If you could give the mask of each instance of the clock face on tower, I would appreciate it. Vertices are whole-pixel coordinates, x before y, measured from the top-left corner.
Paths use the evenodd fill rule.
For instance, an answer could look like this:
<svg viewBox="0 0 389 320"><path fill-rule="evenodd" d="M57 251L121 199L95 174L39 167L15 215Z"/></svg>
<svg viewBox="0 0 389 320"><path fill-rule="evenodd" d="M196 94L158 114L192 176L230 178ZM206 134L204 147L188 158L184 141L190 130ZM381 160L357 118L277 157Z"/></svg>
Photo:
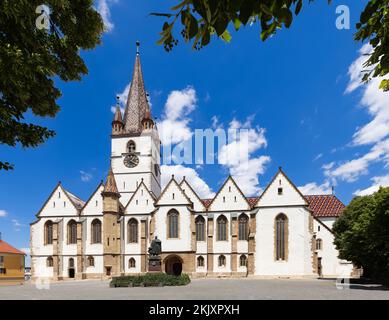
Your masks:
<svg viewBox="0 0 389 320"><path fill-rule="evenodd" d="M134 155L127 155L124 159L124 165L129 168L133 168L137 166L139 164L139 160L138 156Z"/></svg>

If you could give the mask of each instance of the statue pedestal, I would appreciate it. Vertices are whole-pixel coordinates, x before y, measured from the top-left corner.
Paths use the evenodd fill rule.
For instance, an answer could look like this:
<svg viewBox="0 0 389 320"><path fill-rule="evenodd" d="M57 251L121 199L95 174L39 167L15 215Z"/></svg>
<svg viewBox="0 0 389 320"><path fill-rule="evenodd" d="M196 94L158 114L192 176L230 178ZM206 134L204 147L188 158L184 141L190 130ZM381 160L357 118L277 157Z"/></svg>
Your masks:
<svg viewBox="0 0 389 320"><path fill-rule="evenodd" d="M162 272L162 267L161 258L158 256L149 256L148 265L148 272L153 273L157 273Z"/></svg>

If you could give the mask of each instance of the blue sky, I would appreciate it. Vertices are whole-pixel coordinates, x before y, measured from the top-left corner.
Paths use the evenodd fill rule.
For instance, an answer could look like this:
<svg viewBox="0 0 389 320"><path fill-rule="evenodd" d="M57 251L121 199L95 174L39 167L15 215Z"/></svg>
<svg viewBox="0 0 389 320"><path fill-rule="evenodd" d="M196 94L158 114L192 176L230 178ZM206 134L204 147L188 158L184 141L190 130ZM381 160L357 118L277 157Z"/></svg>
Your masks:
<svg viewBox="0 0 389 320"><path fill-rule="evenodd" d="M117 94L123 93L131 78L135 55L135 40L140 40L143 73L152 104L152 112L161 124L168 118L169 108L179 108L180 116L173 120L191 133L195 128L228 127L236 126L250 130L253 140L252 164L249 178L238 177L237 181L246 184L242 188L257 194L265 187L280 166L305 193L328 192L333 184L337 196L347 204L356 192L369 193L379 184L388 184L388 140L389 116L383 105L389 105L388 97L377 90L377 81L365 86L359 86L360 52L362 45L353 40L354 26L366 1L335 1L330 6L324 1L317 1L305 7L300 16L296 18L290 30L283 30L264 43L259 40L259 26L246 27L237 33L232 32L233 40L229 45L217 40L199 52L191 50L190 46L182 43L169 54L156 45L163 19L149 16L150 12L161 11L176 1L164 1L165 8L156 0L151 1L99 0L98 5L104 11L110 31L105 33L102 45L91 51L81 53L90 71L80 82L67 83L57 82L63 94L59 101L61 110L55 119L33 119L57 131L57 136L35 150L0 146L0 157L15 164L15 170L0 173L0 229L4 238L18 248L29 247L29 225L59 179L66 189L86 200L106 174L109 167L111 112ZM183 168L166 168L165 177L172 173L189 175L204 196L216 191L229 173L241 173L236 166L230 164ZM351 13L351 30L338 30L335 25L336 17L335 9L338 4L348 5Z"/></svg>

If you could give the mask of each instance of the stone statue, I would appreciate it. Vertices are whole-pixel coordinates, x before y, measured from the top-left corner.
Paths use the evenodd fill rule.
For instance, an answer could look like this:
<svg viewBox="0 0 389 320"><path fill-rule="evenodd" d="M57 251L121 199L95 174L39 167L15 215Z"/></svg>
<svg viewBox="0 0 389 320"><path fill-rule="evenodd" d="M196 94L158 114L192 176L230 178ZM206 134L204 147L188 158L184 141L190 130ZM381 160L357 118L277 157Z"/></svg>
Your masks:
<svg viewBox="0 0 389 320"><path fill-rule="evenodd" d="M161 239L160 241L157 237L157 235L154 240L152 240L150 247L148 249L148 253L152 256L158 256L160 255L162 251L161 244Z"/></svg>
<svg viewBox="0 0 389 320"><path fill-rule="evenodd" d="M160 256L162 252L161 241L156 236L154 240L152 240L152 241L149 248L148 249L149 256L148 261L148 272L160 272L162 271L161 266L161 256Z"/></svg>

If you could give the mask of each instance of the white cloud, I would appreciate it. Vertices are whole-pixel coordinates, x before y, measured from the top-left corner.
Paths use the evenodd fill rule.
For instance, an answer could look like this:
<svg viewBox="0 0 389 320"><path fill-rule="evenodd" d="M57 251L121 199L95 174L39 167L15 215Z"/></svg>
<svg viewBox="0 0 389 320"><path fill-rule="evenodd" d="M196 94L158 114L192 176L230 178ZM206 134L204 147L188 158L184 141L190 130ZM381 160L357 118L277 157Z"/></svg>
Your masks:
<svg viewBox="0 0 389 320"><path fill-rule="evenodd" d="M25 225L20 223L19 220L15 219L10 220L12 221L14 228L15 231L19 231L21 230L20 228L25 226Z"/></svg>
<svg viewBox="0 0 389 320"><path fill-rule="evenodd" d="M379 89L379 84L383 78L376 78L365 84L361 82L365 69L364 64L367 59L366 55L370 53L372 49L370 45L366 44L360 50L360 55L351 65L348 72L350 80L345 93L350 93L354 91L358 88L362 90L362 96L360 103L367 111L372 118L370 122L356 129L350 146L373 145L368 152L356 158L338 163L330 168L324 168L324 174L328 177L335 183L337 179L349 182L355 182L360 176L368 174L370 165L379 162L383 162L385 166L389 166L389 94Z"/></svg>
<svg viewBox="0 0 389 320"><path fill-rule="evenodd" d="M3 210L0 210L0 218L3 217L7 216L8 212L7 214L7 211Z"/></svg>
<svg viewBox="0 0 389 320"><path fill-rule="evenodd" d="M314 161L316 161L320 159L321 157L322 159L323 154L321 153L317 155L313 160Z"/></svg>
<svg viewBox="0 0 389 320"><path fill-rule="evenodd" d="M368 174L368 168L372 163L380 161L384 161L388 166L389 162L389 138L374 145L369 152L364 155L360 157L340 164L334 170L332 166L324 171L325 175L328 177L336 180L338 178L344 181L351 182L355 181L362 175Z"/></svg>
<svg viewBox="0 0 389 320"><path fill-rule="evenodd" d="M78 171L80 172L80 178L82 182L89 182L93 177L94 176L90 173L88 173L82 170Z"/></svg>
<svg viewBox="0 0 389 320"><path fill-rule="evenodd" d="M265 129L258 126L254 127L252 126L253 116L251 116L243 123L235 119L232 120L229 125L229 142L221 148L219 152L219 156L218 160L220 164L228 168L230 173L234 178L243 192L247 195L253 195L258 194L261 190L259 183L259 175L264 173L266 164L271 161L271 158L267 156L252 156L260 149L267 146L267 141L265 137Z"/></svg>
<svg viewBox="0 0 389 320"><path fill-rule="evenodd" d="M263 190L259 185L259 175L264 174L266 165L272 160L269 156L258 156L260 157L250 159L246 162L244 162L236 166L230 166L230 173L244 194L248 196L257 195Z"/></svg>
<svg viewBox="0 0 389 320"><path fill-rule="evenodd" d="M354 192L354 195L359 196L363 196L373 194L373 193L378 191L380 187L388 187L389 185L389 174L387 175L374 177L370 180L374 182L373 183L371 186L365 189L360 190L360 189Z"/></svg>
<svg viewBox="0 0 389 320"><path fill-rule="evenodd" d="M325 181L323 184L319 185L318 184L314 182L308 183L306 185L300 186L298 188L303 195L312 195L331 194L332 192L331 187L329 181Z"/></svg>
<svg viewBox="0 0 389 320"><path fill-rule="evenodd" d="M28 255L30 255L30 248L20 248L19 250L27 254Z"/></svg>
<svg viewBox="0 0 389 320"><path fill-rule="evenodd" d="M165 187L170 180L173 174L174 174L175 179L179 184L185 175L185 179L201 198L212 198L214 195L214 193L204 180L202 180L197 172L192 168L187 167L180 165L161 165L161 173L162 171L161 181L162 187Z"/></svg>
<svg viewBox="0 0 389 320"><path fill-rule="evenodd" d="M113 21L112 23L111 18L110 5L114 4L118 2L118 0L98 0L97 3L97 10L100 14L102 18L105 28L106 31L109 32L113 30L114 26Z"/></svg>
<svg viewBox="0 0 389 320"><path fill-rule="evenodd" d="M191 139L193 133L189 126L191 120L188 116L196 107L197 99L196 92L193 87L188 86L188 87L182 90L178 90L172 91L169 95L164 109L164 113L162 117L162 121L157 123L158 129L163 145L168 145L177 144Z"/></svg>
<svg viewBox="0 0 389 320"><path fill-rule="evenodd" d="M372 121L357 130L353 137L353 143L356 145L361 145L374 143L383 139L389 135L389 94L379 89L379 85L382 79L383 78L374 78L366 85L364 85L360 82L363 76L364 64L367 59L366 54L369 54L372 50L371 45L367 44L360 49L360 57L350 66L349 71L350 81L345 93L349 93L363 86L362 98L360 102L362 106L366 108L369 114L373 117Z"/></svg>

